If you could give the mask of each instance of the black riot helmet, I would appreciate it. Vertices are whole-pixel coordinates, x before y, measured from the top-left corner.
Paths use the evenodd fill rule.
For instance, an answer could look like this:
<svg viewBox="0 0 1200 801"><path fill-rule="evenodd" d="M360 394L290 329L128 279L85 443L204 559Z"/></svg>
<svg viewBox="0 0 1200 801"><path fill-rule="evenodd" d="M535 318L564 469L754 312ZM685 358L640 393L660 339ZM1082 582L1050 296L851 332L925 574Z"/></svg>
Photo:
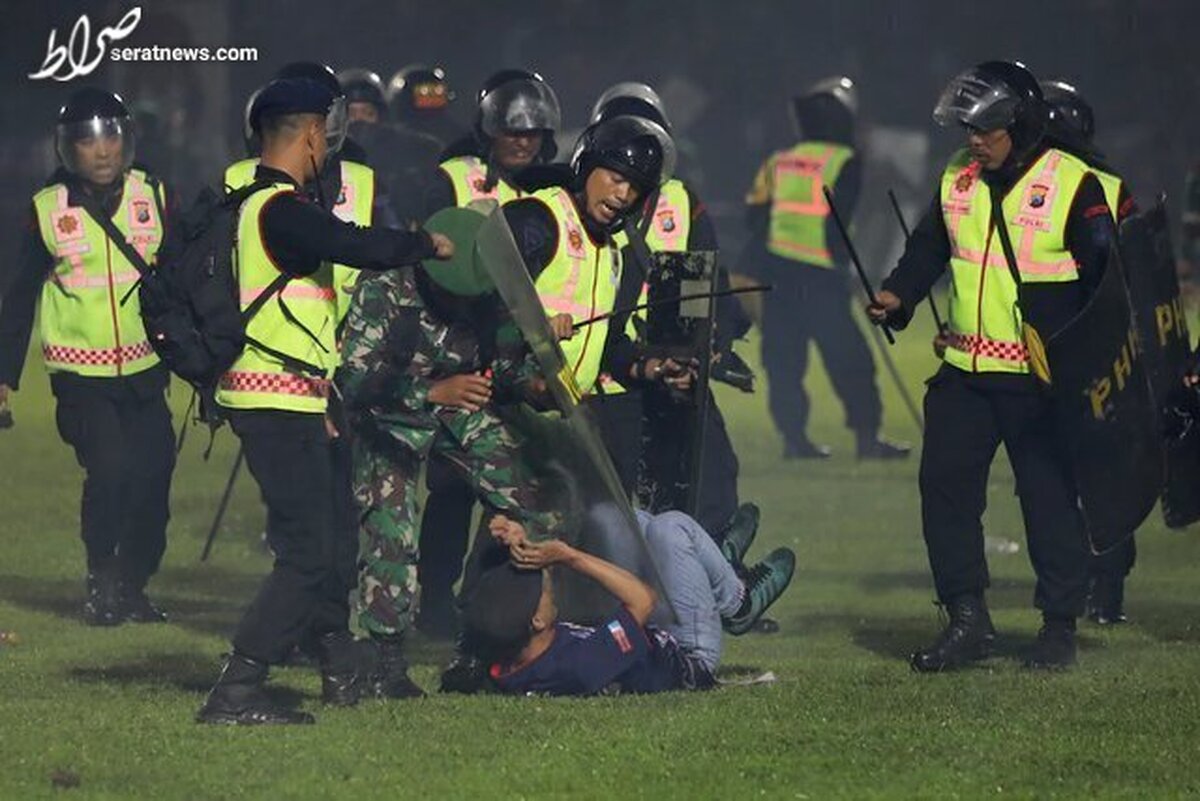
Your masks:
<svg viewBox="0 0 1200 801"><path fill-rule="evenodd" d="M1095 122L1093 109L1074 86L1062 80L1041 81L1040 87L1048 107L1051 125L1059 125L1070 131L1088 145L1093 143L1095 131Z"/></svg>
<svg viewBox="0 0 1200 801"><path fill-rule="evenodd" d="M944 127L957 124L979 132L1006 129L1012 138L1014 154L1019 161L1038 144L1046 130L1049 114L1040 86L1030 71L1021 62L989 61L980 64L959 74L945 88L933 113L935 121Z"/></svg>
<svg viewBox="0 0 1200 801"><path fill-rule="evenodd" d="M348 103L367 103L375 107L379 114L381 119L386 115L387 105L383 83L379 75L373 71L363 68L350 68L337 73L337 78Z"/></svg>
<svg viewBox="0 0 1200 801"><path fill-rule="evenodd" d="M592 171L599 167L610 169L624 176L638 191L641 197L645 197L659 187L670 175L668 167L673 167L675 146L671 138L661 126L648 120L631 116L621 116L595 123L585 129L575 146L571 162L576 188L581 188ZM610 226L610 230L618 230L624 217L617 217ZM631 206L626 213L634 211L635 207Z"/></svg>
<svg viewBox="0 0 1200 801"><path fill-rule="evenodd" d="M335 99L326 117L326 136L329 152L338 153L345 141L348 124L347 102L345 94L332 68L327 65L316 62L293 62L280 69L274 76L274 80L300 79L312 81L328 89Z"/></svg>
<svg viewBox="0 0 1200 801"><path fill-rule="evenodd" d="M92 176L82 175L76 147L77 143L101 139L120 148L120 161L113 164L117 169L108 170L115 178L125 173L134 162L135 140L132 117L123 100L116 94L93 87L85 87L75 91L61 108L57 116L55 142L57 155L63 167L69 172L91 180ZM95 183L109 183L106 179Z"/></svg>
<svg viewBox="0 0 1200 801"><path fill-rule="evenodd" d="M399 120L404 121L415 113L444 111L456 97L448 83L445 72L441 67L422 64L411 64L397 71L389 81L386 93L387 102Z"/></svg>
<svg viewBox="0 0 1200 801"><path fill-rule="evenodd" d="M611 86L602 93L593 106L590 123L594 123L617 116L628 115L641 117L655 122L671 133L672 128L663 103L656 91L647 84L636 82L621 82Z"/></svg>
<svg viewBox="0 0 1200 801"><path fill-rule="evenodd" d="M558 151L553 137L561 126L561 112L558 100L552 88L539 74L521 69L505 69L493 74L485 81L478 94L478 111L475 123L475 134L486 148L498 136L506 134L539 132L543 134L540 159L545 162L551 161Z"/></svg>
<svg viewBox="0 0 1200 801"><path fill-rule="evenodd" d="M853 144L854 126L859 106L857 89L853 81L845 76L835 76L819 81L791 100L790 108L793 124L798 135L806 139L846 144Z"/></svg>

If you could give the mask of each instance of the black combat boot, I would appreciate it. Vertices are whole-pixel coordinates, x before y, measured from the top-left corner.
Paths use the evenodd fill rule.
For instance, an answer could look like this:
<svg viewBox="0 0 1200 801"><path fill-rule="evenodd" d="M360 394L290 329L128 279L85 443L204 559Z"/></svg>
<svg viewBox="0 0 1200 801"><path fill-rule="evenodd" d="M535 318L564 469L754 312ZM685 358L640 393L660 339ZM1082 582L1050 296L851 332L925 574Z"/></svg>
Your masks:
<svg viewBox="0 0 1200 801"><path fill-rule="evenodd" d="M281 706L270 699L266 694L263 687L268 675L268 665L233 652L228 658L220 676L196 716L197 723L237 725L310 724L316 722L310 714Z"/></svg>
<svg viewBox="0 0 1200 801"><path fill-rule="evenodd" d="M1043 615L1043 624L1031 649L1024 661L1024 667L1029 669L1052 670L1060 670L1068 668L1076 662L1076 622L1074 618Z"/></svg>
<svg viewBox="0 0 1200 801"><path fill-rule="evenodd" d="M949 623L932 645L911 655L910 664L913 670L919 672L936 672L955 669L988 657L995 637L995 631L982 596L978 595L961 595L946 604L950 618Z"/></svg>
<svg viewBox="0 0 1200 801"><path fill-rule="evenodd" d="M348 707L357 704L360 694L359 669L355 641L349 630L324 633L318 637L317 642L322 684L322 699L325 704L333 706Z"/></svg>
<svg viewBox="0 0 1200 801"><path fill-rule="evenodd" d="M408 676L408 665L403 653L403 634L376 634L372 633L371 640L374 650L374 664L369 681L369 690L375 697L383 699L406 699L424 697L426 693Z"/></svg>
<svg viewBox="0 0 1200 801"><path fill-rule="evenodd" d="M86 581L87 597L83 609L84 620L89 626L117 626L124 620L120 608L119 583L111 570L97 569L88 573Z"/></svg>
<svg viewBox="0 0 1200 801"><path fill-rule="evenodd" d="M484 689L488 680L488 666L481 660L471 654L461 634L456 642L455 657L442 673L440 681L440 692L445 693L474 694Z"/></svg>
<svg viewBox="0 0 1200 801"><path fill-rule="evenodd" d="M832 454L831 450L827 445L817 444L806 438L786 442L783 457L786 460L811 459L822 460L830 458Z"/></svg>
<svg viewBox="0 0 1200 801"><path fill-rule="evenodd" d="M857 437L857 459L873 459L884 460L905 459L910 455L911 444L889 440L874 433L867 434L859 433Z"/></svg>
<svg viewBox="0 0 1200 801"><path fill-rule="evenodd" d="M167 621L167 613L150 601L142 587L130 582L122 581L119 588L119 613L123 621L142 623L161 623Z"/></svg>
<svg viewBox="0 0 1200 801"><path fill-rule="evenodd" d="M1124 610L1124 576L1101 575L1094 579L1090 588L1087 604L1087 618L1098 625L1111 625L1125 623L1128 619Z"/></svg>

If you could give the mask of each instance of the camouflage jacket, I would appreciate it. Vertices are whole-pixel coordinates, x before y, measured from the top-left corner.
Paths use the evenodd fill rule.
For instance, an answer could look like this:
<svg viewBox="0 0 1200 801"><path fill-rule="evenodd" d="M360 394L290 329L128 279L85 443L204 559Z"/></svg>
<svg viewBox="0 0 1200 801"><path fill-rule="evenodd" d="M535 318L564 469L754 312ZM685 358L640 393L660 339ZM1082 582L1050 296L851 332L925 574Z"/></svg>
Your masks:
<svg viewBox="0 0 1200 801"><path fill-rule="evenodd" d="M447 320L430 309L418 289L415 268L408 266L382 273L364 274L357 283L342 335L341 362L335 382L344 396L351 423L358 434L383 435L416 451L425 452L441 425L463 445L470 439L471 432L493 415L485 411L478 413L428 402L428 393L440 379L490 368L493 373L493 402L523 396L529 381L537 372L532 359L507 317L499 317L489 326L491 347L483 350L475 325ZM482 350L492 351L491 363L485 365ZM496 303L497 316L503 305Z"/></svg>

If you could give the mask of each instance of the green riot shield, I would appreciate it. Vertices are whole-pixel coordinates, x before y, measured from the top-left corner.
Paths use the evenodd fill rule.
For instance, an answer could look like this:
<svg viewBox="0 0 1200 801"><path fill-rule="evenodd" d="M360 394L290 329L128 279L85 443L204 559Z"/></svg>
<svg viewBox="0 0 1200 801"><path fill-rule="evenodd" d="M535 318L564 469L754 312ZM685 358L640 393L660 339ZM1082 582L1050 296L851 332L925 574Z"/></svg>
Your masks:
<svg viewBox="0 0 1200 801"><path fill-rule="evenodd" d="M577 548L624 567L651 585L664 597L656 568L650 556L629 499L624 495L618 476L589 411L580 405L581 393L554 334L503 212L493 204L475 240L474 257L477 265L487 273L530 349L544 379L555 411L538 413L525 406L511 407L502 414L522 434L526 444L523 452L537 475L545 507L561 515L564 524L555 534ZM564 617L577 620L597 620L615 611L615 600L592 582L568 571L558 571L555 577L556 594Z"/></svg>
<svg viewBox="0 0 1200 801"><path fill-rule="evenodd" d="M1197 435L1190 411L1179 414L1190 406L1182 380L1191 355L1190 341L1169 233L1167 212L1161 200L1149 209L1122 221L1119 238L1122 262L1125 268L1133 313L1144 355L1166 448L1166 481L1162 495L1162 512L1168 527L1180 528L1200 519L1200 453L1196 441Z"/></svg>
<svg viewBox="0 0 1200 801"><path fill-rule="evenodd" d="M1165 458L1145 364L1133 323L1121 260L1114 246L1101 283L1085 308L1063 329L1047 340L1046 347L1059 426L1077 487L1079 501L1092 551L1101 554L1127 539L1151 511L1163 486Z"/></svg>

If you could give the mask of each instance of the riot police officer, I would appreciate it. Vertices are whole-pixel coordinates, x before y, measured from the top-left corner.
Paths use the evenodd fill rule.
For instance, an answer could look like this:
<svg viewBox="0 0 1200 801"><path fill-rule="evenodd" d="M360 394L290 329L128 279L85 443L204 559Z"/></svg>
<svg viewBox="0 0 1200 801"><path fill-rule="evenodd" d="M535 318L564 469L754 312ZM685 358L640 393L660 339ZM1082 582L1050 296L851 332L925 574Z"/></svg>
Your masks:
<svg viewBox="0 0 1200 801"><path fill-rule="evenodd" d="M573 323L600 317L612 311L623 271L620 249L614 239L628 217L639 213L641 201L660 186L674 161L674 145L666 131L651 121L631 116L620 116L588 126L576 144L570 167L561 176L561 180L503 205L503 211L542 303L549 315L567 315ZM583 328L560 343L575 387L597 414L609 452L639 448L637 432L605 425L601 375L606 374L618 382L649 382L687 392L694 376L671 360L646 356L619 328L609 337L613 324L606 319ZM459 654L442 675L441 688L447 692L474 692L482 679L483 665L468 655L459 642ZM463 597L469 596L482 553L488 551L487 537L477 539L463 584Z"/></svg>
<svg viewBox="0 0 1200 801"><path fill-rule="evenodd" d="M1031 349L1038 345L1025 330L1026 322L1047 338L1065 326L1081 309L1104 272L1114 231L1101 185L1083 161L1046 143L1048 109L1036 80L1020 63L985 62L958 75L946 88L933 115L940 124L963 126L969 145L951 158L931 205L909 239L904 254L867 311L874 321L902 327L936 280L949 268L952 286L947 349L941 369L929 380L925 403L926 426L920 471L923 530L937 594L949 611L950 622L933 644L912 654L911 666L922 673L953 669L987 656L995 635L983 596L989 582L981 520L991 463L998 445L1004 443L1014 472L1037 582L1034 603L1042 612L1043 624L1025 665L1036 668L1063 668L1076 661L1075 624L1084 609L1086 589L1086 540L1067 455L1059 439L1051 401L1031 369ZM1015 301L1019 274L1022 300ZM1002 215L1004 229L991 222Z"/></svg>
<svg viewBox="0 0 1200 801"><path fill-rule="evenodd" d="M523 196L514 176L532 166L552 160L556 152L554 135L561 123L561 110L553 89L540 75L523 69L502 69L488 78L479 91L477 112L472 135L455 144L431 181L427 209L430 214L445 207L466 205L476 200L491 199L504 203ZM469 522L474 500L471 490L452 470L442 457L435 455L428 462L426 482L430 493L422 520L419 546L421 595L417 624L427 635L451 636L456 626L452 587L459 575L467 548Z"/></svg>
<svg viewBox="0 0 1200 801"><path fill-rule="evenodd" d="M55 140L60 167L34 197L14 283L0 313L0 408L19 383L39 297L41 347L56 402L56 420L61 438L72 447L85 474L81 507L81 534L87 554L87 596L83 616L90 625L111 626L125 621L154 622L165 620L165 614L148 600L144 588L158 568L166 546L169 487L175 460L170 415L164 396L169 377L148 342L135 288L141 267L127 253L134 249L143 265L153 263L166 235L168 194L162 183L146 168L135 165L135 140L130 113L120 96L92 87L74 92L59 112Z"/></svg>
<svg viewBox="0 0 1200 801"><path fill-rule="evenodd" d="M651 265L640 262L653 251L719 251L715 227L695 191L678 178L672 176L646 197L636 218L631 217L621 234L624 268L615 307L624 308L646 301L642 291ZM653 390L640 399L646 423L640 456L639 497L643 508L655 511L683 508L673 489L688 482L683 458L688 458L690 433L683 428L695 419L681 412L679 404L669 393ZM738 508L738 461L715 398L709 393L702 456L702 486L697 493L699 503L693 514L705 529L719 538ZM623 81L602 92L593 109L591 123L626 115L651 120L670 134L672 129L660 96L649 85ZM732 340L744 334L750 324L735 297L717 300L716 326L719 339L715 349L722 359L733 361ZM720 268L717 286L728 286L728 276ZM619 318L610 332L622 327Z"/></svg>
<svg viewBox="0 0 1200 801"><path fill-rule="evenodd" d="M478 109L471 134L450 145L444 153L440 171L442 179L431 188L427 206L428 214L452 206L463 206L475 200L493 199L503 204L522 195L515 179L517 174L535 164L551 162L557 153L554 135L561 126L561 112L557 96L541 75L524 69L504 69L495 73L485 81L478 94Z"/></svg>
<svg viewBox="0 0 1200 801"><path fill-rule="evenodd" d="M763 364L769 378L769 405L773 419L785 440L784 458L828 458L830 450L808 439L809 400L802 383L807 368L810 339L820 349L829 377L846 410L846 425L855 432L858 458L904 458L910 448L879 437L883 409L868 344L851 316L844 264L847 258L821 191L829 187L843 216L848 218L856 205L861 182L861 166L855 150L854 129L858 103L855 87L847 77L822 80L792 102L793 121L803 140L790 149L773 154L761 167L745 202L759 273L775 288L763 298Z"/></svg>
<svg viewBox="0 0 1200 801"><path fill-rule="evenodd" d="M350 483L342 481L334 442L338 433L327 417L330 377L336 364L335 322L338 312L332 263L383 271L424 258L449 256L453 247L446 239L424 233L360 227L342 220L309 199L300 189L319 175L329 149L329 116L338 98L325 82L293 78L273 81L258 95L250 118L264 145L254 179L265 185L247 197L240 211L234 259L243 307L275 283L281 272L289 277L274 301L264 304L247 326L248 346L219 381L216 400L226 411L266 504L276 563L237 627L230 656L196 719L204 723L256 724L313 722L309 715L280 706L263 691L269 666L283 660L302 637L313 635L318 643L324 701L333 705L349 705L358 701L358 665L349 628L348 588L354 583L357 544L339 519Z"/></svg>

